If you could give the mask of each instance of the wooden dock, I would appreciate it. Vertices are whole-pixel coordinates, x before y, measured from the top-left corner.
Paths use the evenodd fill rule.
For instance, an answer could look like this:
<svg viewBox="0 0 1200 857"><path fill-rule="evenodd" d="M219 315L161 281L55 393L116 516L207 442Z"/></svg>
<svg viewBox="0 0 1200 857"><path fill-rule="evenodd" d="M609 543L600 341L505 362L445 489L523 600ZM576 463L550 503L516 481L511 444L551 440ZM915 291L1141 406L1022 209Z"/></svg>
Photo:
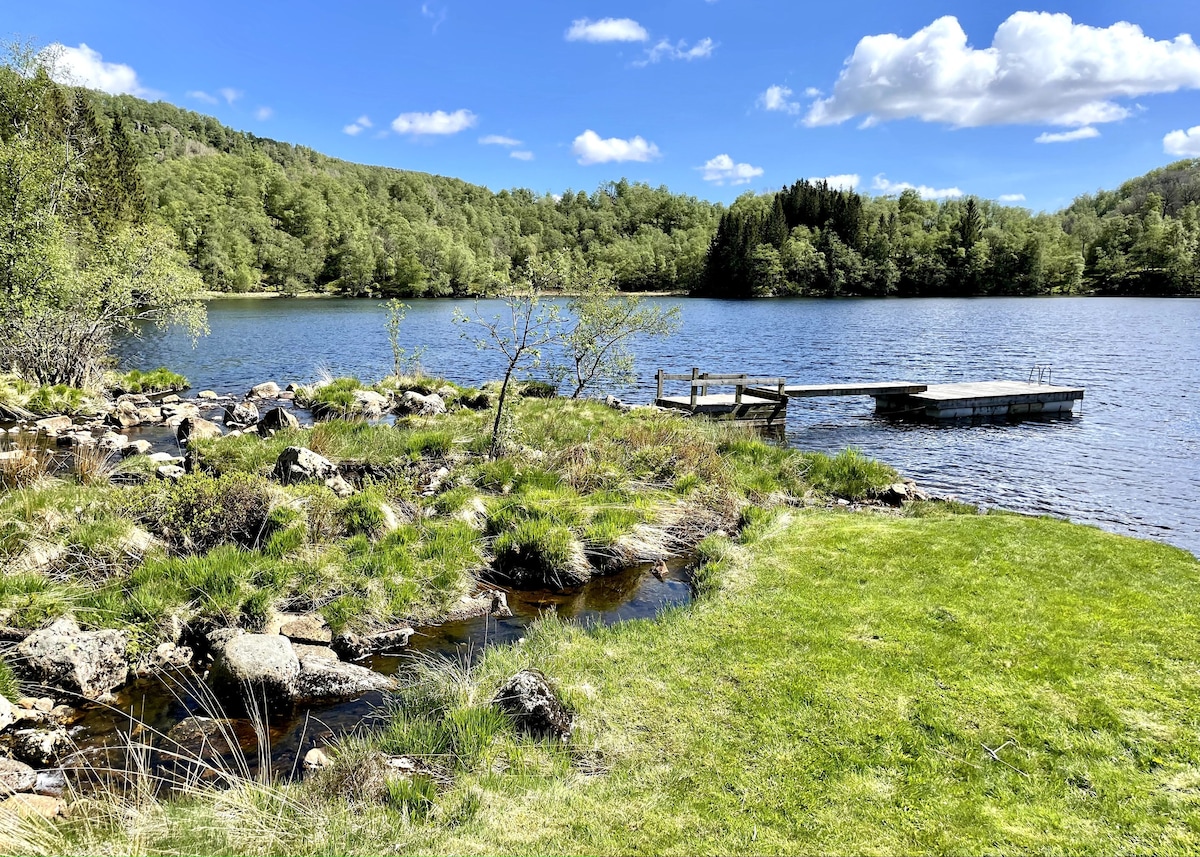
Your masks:
<svg viewBox="0 0 1200 857"><path fill-rule="evenodd" d="M786 385L786 378L765 378L742 374L702 373L696 368L689 374L668 374L660 369L657 374L657 393L655 404L660 407L767 428L775 428L785 424L788 399L830 396L872 396L876 402L876 413L882 416L937 420L996 419L1066 416L1071 413L1075 402L1083 399L1085 389L1044 383L1029 381L992 381L929 385L910 382L876 382L811 385ZM685 396L664 395L664 382L688 381L689 394ZM709 393L709 387L734 387L734 393Z"/></svg>
<svg viewBox="0 0 1200 857"><path fill-rule="evenodd" d="M1085 389L1015 381L978 382L931 385L923 391L903 394L884 394L876 396L876 412L883 415L913 416L936 420L1016 418L1021 417L1060 416L1071 413L1075 402L1083 398Z"/></svg>

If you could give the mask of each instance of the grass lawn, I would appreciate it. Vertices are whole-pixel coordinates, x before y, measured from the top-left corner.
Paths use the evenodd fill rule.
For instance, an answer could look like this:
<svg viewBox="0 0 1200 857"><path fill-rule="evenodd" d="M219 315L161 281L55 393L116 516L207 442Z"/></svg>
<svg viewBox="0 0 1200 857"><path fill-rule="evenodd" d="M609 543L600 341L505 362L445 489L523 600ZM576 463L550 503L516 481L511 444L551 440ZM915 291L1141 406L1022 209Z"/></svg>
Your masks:
<svg viewBox="0 0 1200 857"><path fill-rule="evenodd" d="M126 818L127 830L88 841L92 847L242 852L617 853L1195 853L1200 847L1200 648L1196 628L1200 563L1183 551L1057 521L996 514L905 518L824 511L794 511L752 525L743 546L717 546L704 598L658 619L591 631L547 621L521 646L491 652L471 680L475 704L484 705L499 682L517 668L536 665L557 683L580 717L570 750L551 750L504 735L444 792L425 818L384 805L352 805L306 786L291 787L282 811L242 798L154 808ZM267 813L280 817L269 836Z"/></svg>

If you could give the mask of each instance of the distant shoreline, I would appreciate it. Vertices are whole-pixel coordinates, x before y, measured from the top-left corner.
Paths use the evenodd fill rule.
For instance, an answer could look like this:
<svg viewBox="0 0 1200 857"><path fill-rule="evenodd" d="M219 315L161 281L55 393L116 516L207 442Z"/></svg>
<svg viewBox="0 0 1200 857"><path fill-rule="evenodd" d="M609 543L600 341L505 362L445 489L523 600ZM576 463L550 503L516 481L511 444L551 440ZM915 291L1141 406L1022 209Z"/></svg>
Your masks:
<svg viewBox="0 0 1200 857"><path fill-rule="evenodd" d="M198 294L198 300L205 301L223 299L245 300L254 299L278 299L282 298L313 299L368 300L384 301L391 298L344 295L321 292L300 292L293 294L285 294L277 292L221 292L205 290ZM614 296L647 297L691 297L688 292L682 290L667 291L616 292ZM457 297L402 297L397 299L402 301L413 300L451 300L504 298L502 294ZM541 292L538 297L549 298L569 298L579 296L578 292L565 291Z"/></svg>

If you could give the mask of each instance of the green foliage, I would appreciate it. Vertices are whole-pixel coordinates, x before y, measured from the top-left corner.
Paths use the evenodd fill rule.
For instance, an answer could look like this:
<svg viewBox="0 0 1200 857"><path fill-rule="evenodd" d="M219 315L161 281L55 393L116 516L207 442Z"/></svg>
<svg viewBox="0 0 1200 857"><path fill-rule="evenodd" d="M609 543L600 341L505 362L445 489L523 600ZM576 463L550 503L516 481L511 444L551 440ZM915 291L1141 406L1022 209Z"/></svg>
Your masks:
<svg viewBox="0 0 1200 857"><path fill-rule="evenodd" d="M397 378L421 374L421 361L425 347L417 347L409 350L402 345L400 337L401 326L408 306L393 298L384 305L386 312L386 327L393 358L393 376Z"/></svg>
<svg viewBox="0 0 1200 857"><path fill-rule="evenodd" d="M809 484L816 490L852 501L866 499L874 490L881 489L897 481L898 475L894 469L864 455L858 450L852 448L843 451L832 457L819 453L804 453L803 458L807 465L804 475Z"/></svg>
<svg viewBox="0 0 1200 857"><path fill-rule="evenodd" d="M130 514L176 550L189 553L200 553L230 542L249 548L261 545L270 534L268 526L272 503L271 486L265 480L251 475L234 473L215 477L204 474L190 474L174 482L148 484L132 491L127 501Z"/></svg>
<svg viewBox="0 0 1200 857"><path fill-rule="evenodd" d="M351 536L357 535L376 536L383 531L386 519L382 507L383 499L375 492L362 492L346 500L341 509L345 532Z"/></svg>
<svg viewBox="0 0 1200 857"><path fill-rule="evenodd" d="M196 335L204 328L204 309L194 299L202 281L183 256L170 229L146 220L138 164L129 156L129 142L123 122L110 124L96 114L90 95L55 84L50 73L51 55L10 50L0 71L0 211L0 315L5 321L5 335L0 341L0 366L15 368L23 377L41 384L89 388L98 386L114 335L134 332L141 323L180 324Z"/></svg>
<svg viewBox="0 0 1200 857"><path fill-rule="evenodd" d="M22 696L19 683L12 669L4 659L0 659L0 695L13 703Z"/></svg>
<svg viewBox="0 0 1200 857"><path fill-rule="evenodd" d="M517 581L540 581L569 580L576 561L577 542L569 529L545 517L516 520L493 541L494 567L501 576Z"/></svg>
<svg viewBox="0 0 1200 857"><path fill-rule="evenodd" d="M111 389L124 393L134 393L145 394L188 389L188 382L185 377L164 367L145 372L135 369L110 379L108 385Z"/></svg>

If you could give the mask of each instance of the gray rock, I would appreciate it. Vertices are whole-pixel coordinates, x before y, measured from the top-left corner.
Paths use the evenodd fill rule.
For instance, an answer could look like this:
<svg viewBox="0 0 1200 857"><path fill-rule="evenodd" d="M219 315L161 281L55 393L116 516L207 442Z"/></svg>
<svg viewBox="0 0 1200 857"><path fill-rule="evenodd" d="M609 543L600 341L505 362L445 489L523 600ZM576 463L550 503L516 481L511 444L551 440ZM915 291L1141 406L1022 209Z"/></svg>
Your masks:
<svg viewBox="0 0 1200 857"><path fill-rule="evenodd" d="M22 762L0 756L0 796L7 796L15 793L32 791L37 783L37 774L32 767Z"/></svg>
<svg viewBox="0 0 1200 857"><path fill-rule="evenodd" d="M214 423L197 416L184 418L179 424L176 435L178 440L181 444L186 444L192 440L203 440L220 438L223 433L221 428Z"/></svg>
<svg viewBox="0 0 1200 857"><path fill-rule="evenodd" d="M526 669L516 673L498 691L492 704L509 717L518 731L536 738L549 738L563 740L569 738L573 727L573 715L550 686L544 675L539 671Z"/></svg>
<svg viewBox="0 0 1200 857"><path fill-rule="evenodd" d="M143 455L148 455L153 445L148 441L143 439L139 439L131 442L121 450L123 457L129 457L140 454Z"/></svg>
<svg viewBox="0 0 1200 857"><path fill-rule="evenodd" d="M280 454L275 465L274 476L285 485L313 481L324 482L338 475L337 467L327 459L306 448L292 446L285 449Z"/></svg>
<svg viewBox="0 0 1200 857"><path fill-rule="evenodd" d="M30 634L17 648L27 670L44 684L77 693L88 699L96 699L125 683L127 676L126 654L127 638L125 632L115 630L81 631L73 619L63 617L48 627Z"/></svg>
<svg viewBox="0 0 1200 857"><path fill-rule="evenodd" d="M279 385L272 381L256 385L249 391L248 396L262 399L277 398L281 390Z"/></svg>
<svg viewBox="0 0 1200 857"><path fill-rule="evenodd" d="M73 743L64 728L35 728L33 729L21 729L14 732L12 738L12 753L15 758L37 767L45 767L53 764L66 752L73 748Z"/></svg>
<svg viewBox="0 0 1200 857"><path fill-rule="evenodd" d="M357 697L370 691L382 691L394 689L396 685L394 680L361 666L306 653L301 662L296 691L297 699L309 702L320 702Z"/></svg>
<svg viewBox="0 0 1200 857"><path fill-rule="evenodd" d="M354 395L356 406L356 411L364 417L370 419L381 417L389 404L389 398L373 390L355 390Z"/></svg>
<svg viewBox="0 0 1200 857"><path fill-rule="evenodd" d="M270 710L287 710L296 694L300 663L288 639L278 635L244 634L230 640L218 651L211 673L214 688L228 700L244 701L248 692L256 700L264 700Z"/></svg>
<svg viewBox="0 0 1200 857"><path fill-rule="evenodd" d="M36 771L36 781L32 790L35 794L53 797L61 797L67 786L66 773L58 769Z"/></svg>
<svg viewBox="0 0 1200 857"><path fill-rule="evenodd" d="M404 393L400 398L395 407L397 413L408 415L425 416L435 416L446 412L446 406L441 397L435 393L425 396L411 390Z"/></svg>
<svg viewBox="0 0 1200 857"><path fill-rule="evenodd" d="M258 407L252 402L243 402L229 405L225 409L223 419L224 424L228 427L239 428L244 428L256 423L259 419Z"/></svg>
<svg viewBox="0 0 1200 857"><path fill-rule="evenodd" d="M325 751L320 748L313 747L304 755L303 764L306 771L316 771L330 766L333 764L331 759Z"/></svg>
<svg viewBox="0 0 1200 857"><path fill-rule="evenodd" d="M397 651L406 647L415 630L407 626L400 627L362 636L349 632L338 634L332 642L332 648L340 655L349 660L356 660L371 654Z"/></svg>
<svg viewBox="0 0 1200 857"><path fill-rule="evenodd" d="M354 487L339 474L338 473L323 482L334 494L343 499L350 497L355 493Z"/></svg>
<svg viewBox="0 0 1200 857"><path fill-rule="evenodd" d="M163 404L160 409L162 418L167 420L179 418L198 418L200 413L199 406L193 402L178 402L174 404Z"/></svg>
<svg viewBox="0 0 1200 857"><path fill-rule="evenodd" d="M219 397L217 393L211 390L202 390L197 395L198 399L209 401L217 400Z"/></svg>
<svg viewBox="0 0 1200 857"><path fill-rule="evenodd" d="M288 429L299 429L299 422L293 414L284 408L277 407L269 410L264 413L258 423L257 430L260 435L267 436L272 432Z"/></svg>

